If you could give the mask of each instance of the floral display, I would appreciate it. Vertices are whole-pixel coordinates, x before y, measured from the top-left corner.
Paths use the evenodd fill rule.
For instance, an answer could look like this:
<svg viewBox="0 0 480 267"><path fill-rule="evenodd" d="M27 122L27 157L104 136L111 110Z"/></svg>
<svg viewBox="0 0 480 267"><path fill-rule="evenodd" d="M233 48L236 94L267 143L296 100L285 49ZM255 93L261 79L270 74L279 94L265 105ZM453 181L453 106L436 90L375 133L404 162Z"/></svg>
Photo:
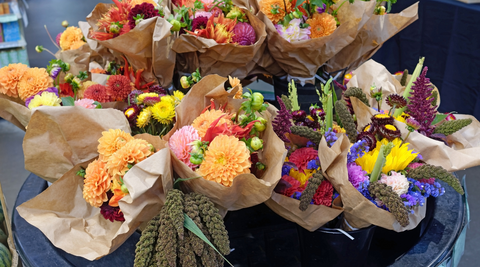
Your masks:
<svg viewBox="0 0 480 267"><path fill-rule="evenodd" d="M65 31L59 35L59 38L57 37L59 40L58 43L60 47L63 51L68 50L74 50L79 48L87 42L84 39L83 34L80 28L73 26L69 26L71 27L67 27Z"/></svg>
<svg viewBox="0 0 480 267"><path fill-rule="evenodd" d="M190 34L196 36L214 40L218 43L234 43L246 46L254 44L257 40L256 33L247 16L245 10L233 5L232 0L206 1L197 1L174 1L173 3L178 8L174 8L175 15L171 15L168 20L173 26L172 30Z"/></svg>
<svg viewBox="0 0 480 267"><path fill-rule="evenodd" d="M248 92L243 94L245 100L237 112L226 110L224 106L217 109L213 100L209 106L189 125L184 126L176 131L169 139L169 146L177 158L190 167L206 180L211 180L228 187L232 185L235 177L241 174L250 173L254 170L261 170L265 168L256 155L263 149L262 133L265 129L266 120L257 114L265 111L267 106L263 100L263 94Z"/></svg>
<svg viewBox="0 0 480 267"><path fill-rule="evenodd" d="M118 205L119 200L128 194L128 190L124 183L123 178L128 171L136 164L144 160L155 152L155 148L145 140L141 139L134 139L131 135L120 130L114 130L112 129L102 133L102 137L98 140L99 144L98 146L99 158L90 163L86 169L77 173L79 175L84 177L83 197L90 205L101 209L101 214L107 219L111 221L124 221L123 215Z"/></svg>

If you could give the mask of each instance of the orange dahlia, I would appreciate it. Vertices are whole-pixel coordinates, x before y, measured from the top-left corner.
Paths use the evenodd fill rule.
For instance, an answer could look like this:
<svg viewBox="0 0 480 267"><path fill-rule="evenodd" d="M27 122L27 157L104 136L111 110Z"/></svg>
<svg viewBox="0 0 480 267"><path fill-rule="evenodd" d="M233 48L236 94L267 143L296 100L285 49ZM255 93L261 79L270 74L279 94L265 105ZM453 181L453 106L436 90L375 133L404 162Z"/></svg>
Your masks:
<svg viewBox="0 0 480 267"><path fill-rule="evenodd" d="M226 116L225 116L221 119L220 120L217 125L221 125L225 123L228 125L232 125L233 124L229 117L228 114L225 113L219 110L207 110L207 111L203 113L199 116L193 121L192 125L198 132L199 136L203 138L204 137L207 130L213 121L214 121L223 115L228 115Z"/></svg>
<svg viewBox="0 0 480 267"><path fill-rule="evenodd" d="M87 81L83 82L80 88L77 92L77 98L79 99L83 99L84 97L84 93L86 89L93 85L98 84L98 83L91 81Z"/></svg>
<svg viewBox="0 0 480 267"><path fill-rule="evenodd" d="M70 50L75 49L81 46L78 46L78 42L82 42L82 44L82 46L84 42L82 41L83 35L83 34L80 28L74 26L70 26L63 32L60 38L60 46L62 50Z"/></svg>
<svg viewBox="0 0 480 267"><path fill-rule="evenodd" d="M219 135L213 139L205 153L204 159L197 172L207 180L214 181L228 187L232 185L234 177L244 173L250 173L251 162L250 161L250 153L244 142L240 141L236 137L224 135Z"/></svg>
<svg viewBox="0 0 480 267"><path fill-rule="evenodd" d="M315 13L312 17L305 22L311 26L311 33L310 37L315 38L327 36L333 33L337 27L336 24L335 18L331 15L327 13L320 13L322 14Z"/></svg>
<svg viewBox="0 0 480 267"><path fill-rule="evenodd" d="M133 165L142 161L152 154L152 147L147 141L140 139L134 139L126 143L126 144L111 155L106 164L108 170L111 175L114 179L118 179L119 177L124 175L129 169L129 165Z"/></svg>
<svg viewBox="0 0 480 267"><path fill-rule="evenodd" d="M17 64L10 64L0 69L0 93L13 97L17 97L18 95L17 88L17 84L20 79L23 75L28 69L28 66L24 64L19 63Z"/></svg>
<svg viewBox="0 0 480 267"><path fill-rule="evenodd" d="M102 74L106 74L106 71L104 69L98 68L93 68L95 69L91 69L90 72L93 73Z"/></svg>
<svg viewBox="0 0 480 267"><path fill-rule="evenodd" d="M119 129L110 129L110 130L102 132L102 137L98 140L99 144L97 148L100 155L100 160L106 162L110 156L123 146L128 142L135 139L129 134Z"/></svg>
<svg viewBox="0 0 480 267"><path fill-rule="evenodd" d="M285 15L291 11L292 7L290 1L276 0L261 0L259 4L260 6L260 10L271 20L273 24L276 24L285 17ZM275 14L271 11L275 9Z"/></svg>
<svg viewBox="0 0 480 267"><path fill-rule="evenodd" d="M119 206L118 201L128 194L126 193L121 190L121 185L119 180L114 179L112 183L112 186L111 191L112 191L114 195L110 199L108 204L113 207L117 207Z"/></svg>
<svg viewBox="0 0 480 267"><path fill-rule="evenodd" d="M105 167L105 162L95 160L89 164L85 171L86 172L84 182L83 194L83 198L91 205L95 207L100 207L104 202L108 200L106 192L110 189L111 182L111 178L108 173Z"/></svg>
<svg viewBox="0 0 480 267"><path fill-rule="evenodd" d="M83 97L86 98L92 99L101 103L104 103L112 101L111 100L110 96L107 94L107 90L105 86L100 84L96 84L89 86L83 93Z"/></svg>
<svg viewBox="0 0 480 267"><path fill-rule="evenodd" d="M131 93L134 88L134 84L132 83L131 83L130 79L125 76L121 75L113 75L108 78L107 84L106 82L107 93L111 98L112 101L121 101L125 100L130 93Z"/></svg>
<svg viewBox="0 0 480 267"><path fill-rule="evenodd" d="M36 68L30 68L24 72L23 76L20 79L17 85L18 93L20 98L24 101L29 97L34 95L41 91L45 90L49 87L53 87L53 79L50 77L45 68L40 68L34 67Z"/></svg>
<svg viewBox="0 0 480 267"><path fill-rule="evenodd" d="M233 98L236 99L242 99L243 92L243 88L240 81L237 77L232 78L231 76L228 76L229 80L229 82L232 88L233 88L238 85L239 86L239 90L238 90Z"/></svg>

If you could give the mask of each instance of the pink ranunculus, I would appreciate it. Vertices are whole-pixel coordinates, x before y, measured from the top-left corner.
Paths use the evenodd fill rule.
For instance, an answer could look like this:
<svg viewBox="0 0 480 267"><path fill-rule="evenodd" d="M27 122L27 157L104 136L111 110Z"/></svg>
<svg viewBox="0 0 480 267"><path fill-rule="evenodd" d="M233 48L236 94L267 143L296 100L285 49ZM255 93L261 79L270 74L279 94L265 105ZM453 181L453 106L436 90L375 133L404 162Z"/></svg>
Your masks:
<svg viewBox="0 0 480 267"><path fill-rule="evenodd" d="M80 106L89 109L94 109L98 106L93 103L95 102L94 100L85 98L85 99L76 100L75 103L74 101L75 106Z"/></svg>
<svg viewBox="0 0 480 267"><path fill-rule="evenodd" d="M397 193L398 195L399 196L408 192L409 184L408 179L403 175L394 171L391 172L393 173L389 176L385 174L382 173L381 178L378 182L383 183L391 187L392 187L393 191Z"/></svg>

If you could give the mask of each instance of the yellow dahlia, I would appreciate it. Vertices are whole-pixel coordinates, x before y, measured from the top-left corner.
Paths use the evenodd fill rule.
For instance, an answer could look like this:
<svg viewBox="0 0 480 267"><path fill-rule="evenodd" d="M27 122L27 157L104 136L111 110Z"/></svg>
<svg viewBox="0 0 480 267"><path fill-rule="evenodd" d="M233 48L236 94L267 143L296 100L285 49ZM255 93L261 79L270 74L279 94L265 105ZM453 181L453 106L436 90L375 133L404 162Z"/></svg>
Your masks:
<svg viewBox="0 0 480 267"><path fill-rule="evenodd" d="M154 118L159 122L163 124L170 124L173 120L175 117L175 107L170 102L166 101L161 101L152 106L151 111Z"/></svg>
<svg viewBox="0 0 480 267"><path fill-rule="evenodd" d="M10 64L0 69L0 93L13 97L18 97L17 84L24 73L28 70L28 66L24 64L19 63L15 64Z"/></svg>
<svg viewBox="0 0 480 267"><path fill-rule="evenodd" d="M139 114L137 118L137 124L136 122L137 127L142 128L148 125L151 119L152 115L151 107L146 107L148 108L144 108Z"/></svg>
<svg viewBox="0 0 480 267"><path fill-rule="evenodd" d="M250 173L251 162L250 161L250 153L244 142L240 141L235 136L219 135L213 139L205 153L204 159L197 172L207 180L214 181L228 187L232 185L234 177L244 173Z"/></svg>
<svg viewBox="0 0 480 267"><path fill-rule="evenodd" d="M392 142L394 146L391 151L386 158L386 163L382 170L382 173L388 174L388 172L393 171L397 172L403 170L417 157L418 153L413 153L413 150L408 150L408 143L404 143L401 147L400 145L402 141L398 138L395 138ZM366 153L355 161L365 171L369 174L371 173L373 169L379 153L381 145L386 145L389 141L386 139L382 139L381 141L377 141L377 145L375 149L367 153Z"/></svg>
<svg viewBox="0 0 480 267"><path fill-rule="evenodd" d="M34 95L41 91L45 90L49 87L53 87L53 79L50 77L45 68L40 68L34 67L36 68L30 68L24 72L23 76L20 79L17 85L18 93L20 98L24 101L29 97Z"/></svg>
<svg viewBox="0 0 480 267"><path fill-rule="evenodd" d="M276 0L261 0L259 4L260 6L260 10L271 20L273 24L276 24L285 17L285 15L291 11L292 7L290 1ZM272 10L276 10L273 13Z"/></svg>
<svg viewBox="0 0 480 267"><path fill-rule="evenodd" d="M82 40L83 36L82 32L80 28L74 26L70 26L63 32L60 38L60 46L62 50L68 50L75 49L71 47L75 47L74 44L78 46L77 42L83 42Z"/></svg>
<svg viewBox="0 0 480 267"><path fill-rule="evenodd" d="M93 85L98 84L98 83L91 81L86 81L84 82L83 82L80 88L77 92L77 98L80 99L84 98L84 93L87 88Z"/></svg>
<svg viewBox="0 0 480 267"><path fill-rule="evenodd" d="M214 121L220 117L220 116L225 115L218 123L217 125L221 125L225 123L228 125L232 125L233 124L229 117L229 115L219 110L207 110L207 111L203 113L199 116L193 121L192 126L197 130L200 137L202 138L204 137L207 130L213 121Z"/></svg>
<svg viewBox="0 0 480 267"><path fill-rule="evenodd" d="M106 169L105 162L95 160L89 164L85 171L86 172L84 182L83 194L83 198L92 206L96 207L100 207L104 202L108 200L106 192L110 189L111 182L111 178L108 173Z"/></svg>
<svg viewBox="0 0 480 267"><path fill-rule="evenodd" d="M36 95L30 102L28 106L29 109L33 109L40 106L60 106L61 102L61 100L55 93L49 92L45 92L40 95Z"/></svg>
<svg viewBox="0 0 480 267"><path fill-rule="evenodd" d="M100 155L100 160L106 162L110 156L122 147L128 142L135 139L129 134L119 129L110 129L110 130L102 132L102 137L98 140L99 144L97 148Z"/></svg>
<svg viewBox="0 0 480 267"><path fill-rule="evenodd" d="M144 93L137 96L137 104L142 104L145 98L148 97L158 97L160 96L156 93L152 92L148 93Z"/></svg>
<svg viewBox="0 0 480 267"><path fill-rule="evenodd" d="M231 76L228 76L229 80L229 82L232 88L233 88L238 85L239 86L239 90L238 90L233 98L236 99L242 99L243 92L243 88L241 84L239 79L236 77L232 78Z"/></svg>
<svg viewBox="0 0 480 267"><path fill-rule="evenodd" d="M305 22L311 26L311 33L310 37L315 38L327 36L333 33L337 27L336 24L335 18L331 15L325 12L320 14L316 13L309 19Z"/></svg>
<svg viewBox="0 0 480 267"><path fill-rule="evenodd" d="M129 165L133 165L142 161L152 154L152 147L147 141L140 139L133 139L127 143L110 156L106 164L109 173L114 179L118 179L120 176L124 176L129 169Z"/></svg>

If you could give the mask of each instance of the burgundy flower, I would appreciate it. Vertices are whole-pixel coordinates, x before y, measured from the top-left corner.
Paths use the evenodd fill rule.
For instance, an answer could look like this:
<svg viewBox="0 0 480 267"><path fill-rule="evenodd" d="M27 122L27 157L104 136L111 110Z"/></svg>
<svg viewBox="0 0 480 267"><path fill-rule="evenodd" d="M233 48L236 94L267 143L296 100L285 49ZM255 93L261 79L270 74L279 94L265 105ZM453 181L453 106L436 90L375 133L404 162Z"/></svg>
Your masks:
<svg viewBox="0 0 480 267"><path fill-rule="evenodd" d="M396 108L402 108L406 106L407 105L407 101L403 96L396 94L390 94L386 99L386 103L391 107L393 107L395 105Z"/></svg>
<svg viewBox="0 0 480 267"><path fill-rule="evenodd" d="M109 201L105 201L100 208L100 212L104 218L111 221L111 222L118 221L125 221L124 217L123 212L121 212L119 207L113 207L109 205L108 204ZM110 199L113 195L114 194L110 192L111 191L107 192L107 197Z"/></svg>
<svg viewBox="0 0 480 267"><path fill-rule="evenodd" d="M388 125L382 125L379 127L379 131L381 135L391 141L392 140L401 136L401 132L395 126L391 124L386 124Z"/></svg>
<svg viewBox="0 0 480 267"><path fill-rule="evenodd" d="M279 96L277 96L277 100L280 106L280 110L277 112L277 116L273 120L272 124L274 131L281 140L288 143L289 142L291 142L286 138L285 133L291 133L290 128L292 124L290 120L292 119L292 115L290 113L286 108L285 105Z"/></svg>
<svg viewBox="0 0 480 267"><path fill-rule="evenodd" d="M200 16L198 17L193 19L192 24L192 32L193 32L198 29L205 29L208 21L208 18L204 16Z"/></svg>
<svg viewBox="0 0 480 267"><path fill-rule="evenodd" d="M371 120L375 126L390 124L393 124L394 119L393 117L386 114L377 114L373 116L372 115Z"/></svg>
<svg viewBox="0 0 480 267"><path fill-rule="evenodd" d="M357 135L357 141L364 140L367 142L366 144L370 149L371 152L374 148L375 149L377 141L374 134L369 132L364 131Z"/></svg>
<svg viewBox="0 0 480 267"><path fill-rule="evenodd" d="M164 88L158 85L153 85L149 87L149 92L153 92L159 94L161 96L166 95L166 92Z"/></svg>
<svg viewBox="0 0 480 267"><path fill-rule="evenodd" d="M306 117L306 112L303 110L299 110L295 111L292 111L292 118L296 121L304 121Z"/></svg>
<svg viewBox="0 0 480 267"><path fill-rule="evenodd" d="M130 29L134 29L136 25L135 17L138 15L143 15L143 19L145 20L149 18L155 17L160 15L157 9L156 11L155 8L153 4L148 3L144 2L144 3L137 5L131 9L131 10L128 15L128 17Z"/></svg>
<svg viewBox="0 0 480 267"><path fill-rule="evenodd" d="M251 45L255 43L256 41L256 34L254 29L249 23L243 22L238 22L236 26L234 27L233 31L234 35L232 39L233 44L234 43L238 43L240 45Z"/></svg>

